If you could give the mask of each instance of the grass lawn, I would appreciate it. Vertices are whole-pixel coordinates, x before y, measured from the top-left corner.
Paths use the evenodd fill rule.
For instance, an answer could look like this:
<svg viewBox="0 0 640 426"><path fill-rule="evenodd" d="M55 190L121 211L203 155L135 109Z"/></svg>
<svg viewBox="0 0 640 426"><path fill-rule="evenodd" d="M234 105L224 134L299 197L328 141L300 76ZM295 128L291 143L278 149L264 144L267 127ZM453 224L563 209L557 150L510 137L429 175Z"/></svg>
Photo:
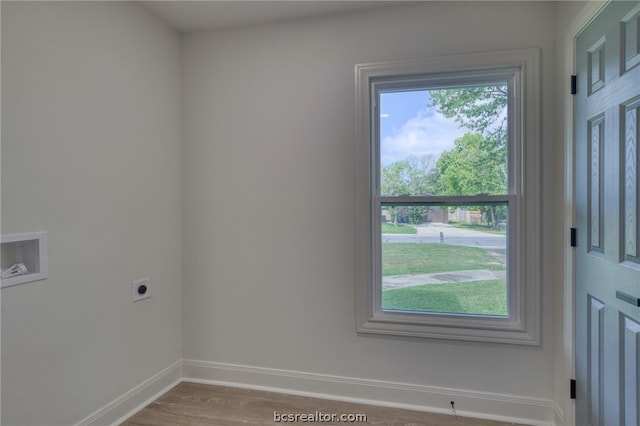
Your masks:
<svg viewBox="0 0 640 426"><path fill-rule="evenodd" d="M477 269L504 270L505 266L496 258L480 248L442 244L386 243L382 245L382 276L433 273Z"/></svg>
<svg viewBox="0 0 640 426"><path fill-rule="evenodd" d="M482 281L459 283L423 285L383 291L382 296L382 309L394 310L471 314L484 315L507 315L506 298L506 283L502 280L492 280L490 281Z"/></svg>
<svg viewBox="0 0 640 426"><path fill-rule="evenodd" d="M458 222L452 221L448 221L450 226L458 228L475 230L488 233L500 235L506 235L506 231L504 230L492 229L486 225L471 223Z"/></svg>
<svg viewBox="0 0 640 426"><path fill-rule="evenodd" d="M399 224L395 225L391 223L382 223L382 233L393 234L417 234L417 229L412 226L403 224Z"/></svg>

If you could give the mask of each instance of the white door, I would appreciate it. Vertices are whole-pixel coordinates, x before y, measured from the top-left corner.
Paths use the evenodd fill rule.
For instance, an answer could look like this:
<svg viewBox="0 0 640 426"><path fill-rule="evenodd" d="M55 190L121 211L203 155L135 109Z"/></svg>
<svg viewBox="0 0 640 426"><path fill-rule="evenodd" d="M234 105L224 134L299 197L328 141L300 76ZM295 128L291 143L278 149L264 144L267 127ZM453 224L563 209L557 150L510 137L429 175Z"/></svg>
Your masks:
<svg viewBox="0 0 640 426"><path fill-rule="evenodd" d="M577 243L576 252L576 425L640 425L640 301L640 219L638 213L639 196L640 60L640 2L612 1L578 37L576 46L577 86L575 134L576 206Z"/></svg>

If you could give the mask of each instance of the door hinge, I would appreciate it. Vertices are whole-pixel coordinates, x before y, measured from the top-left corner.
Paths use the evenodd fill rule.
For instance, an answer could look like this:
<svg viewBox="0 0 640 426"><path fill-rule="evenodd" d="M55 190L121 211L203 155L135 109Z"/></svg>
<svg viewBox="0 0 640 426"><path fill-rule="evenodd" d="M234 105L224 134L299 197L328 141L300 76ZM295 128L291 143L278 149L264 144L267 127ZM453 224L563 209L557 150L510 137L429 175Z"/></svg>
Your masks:
<svg viewBox="0 0 640 426"><path fill-rule="evenodd" d="M571 78L571 94L573 95L577 94L577 75L572 75Z"/></svg>
<svg viewBox="0 0 640 426"><path fill-rule="evenodd" d="M576 247L577 245L577 229L575 228L570 228L570 246L572 247Z"/></svg>
<svg viewBox="0 0 640 426"><path fill-rule="evenodd" d="M575 379L571 379L570 382L570 398L572 399L576 399L576 381Z"/></svg>

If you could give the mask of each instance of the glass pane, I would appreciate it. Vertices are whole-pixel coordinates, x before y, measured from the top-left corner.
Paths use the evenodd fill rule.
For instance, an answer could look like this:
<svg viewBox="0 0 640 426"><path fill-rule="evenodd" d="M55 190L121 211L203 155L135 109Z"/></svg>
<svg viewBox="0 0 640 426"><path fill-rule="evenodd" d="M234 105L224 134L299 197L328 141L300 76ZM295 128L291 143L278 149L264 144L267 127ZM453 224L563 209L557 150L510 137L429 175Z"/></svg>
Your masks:
<svg viewBox="0 0 640 426"><path fill-rule="evenodd" d="M383 206L381 213L381 243L382 308L386 310L500 316L506 316L508 312L507 299L507 203L496 203L491 205L446 207L432 206Z"/></svg>
<svg viewBox="0 0 640 426"><path fill-rule="evenodd" d="M415 195L470 195L483 194L502 195L507 193L508 187L507 141L508 135L508 87L506 82L439 89L401 90L386 90L379 93L380 116L378 133L380 146L380 190L382 196Z"/></svg>

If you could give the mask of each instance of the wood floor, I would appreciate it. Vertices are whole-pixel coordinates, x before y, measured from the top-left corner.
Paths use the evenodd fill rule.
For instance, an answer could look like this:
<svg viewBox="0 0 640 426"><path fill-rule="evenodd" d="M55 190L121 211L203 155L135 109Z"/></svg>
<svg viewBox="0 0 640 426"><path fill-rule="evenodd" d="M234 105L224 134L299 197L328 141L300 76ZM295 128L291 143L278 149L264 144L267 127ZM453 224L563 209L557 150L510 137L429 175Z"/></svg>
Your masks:
<svg viewBox="0 0 640 426"><path fill-rule="evenodd" d="M253 390L188 383L181 383L123 423L122 426L215 426L305 424L317 424L336 425L341 423L398 426L402 425L409 426L505 426L514 424L493 421L456 417L452 415L438 414L333 401ZM326 421L327 416L344 414L352 417L345 417L343 421ZM366 415L366 421L355 421L355 415ZM303 418L302 415L310 415L312 418ZM281 422L276 421L280 415ZM313 419L321 420L313 423Z"/></svg>

